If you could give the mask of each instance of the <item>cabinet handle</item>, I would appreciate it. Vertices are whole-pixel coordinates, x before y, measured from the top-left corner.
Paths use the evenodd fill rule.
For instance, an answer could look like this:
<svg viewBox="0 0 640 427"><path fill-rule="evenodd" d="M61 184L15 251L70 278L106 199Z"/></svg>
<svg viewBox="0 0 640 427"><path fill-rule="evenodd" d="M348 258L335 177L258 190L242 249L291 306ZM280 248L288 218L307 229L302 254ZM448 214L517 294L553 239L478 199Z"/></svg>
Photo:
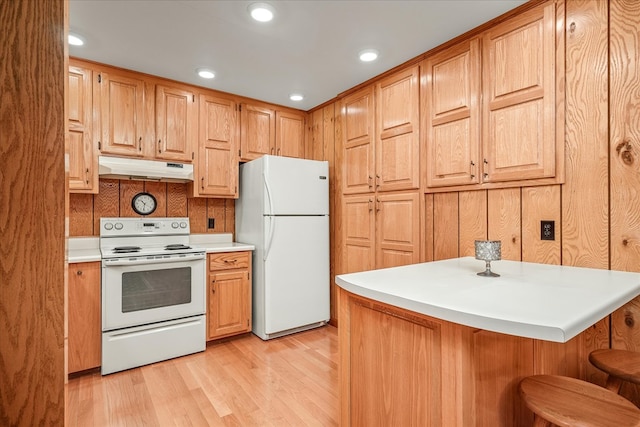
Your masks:
<svg viewBox="0 0 640 427"><path fill-rule="evenodd" d="M486 165L482 168L485 170L489 163L486 158L484 159L483 160L483 164ZM483 177L486 178L490 175L486 172L483 172Z"/></svg>
<svg viewBox="0 0 640 427"><path fill-rule="evenodd" d="M204 177L201 177L201 187L203 191L204 189Z"/></svg>
<svg viewBox="0 0 640 427"><path fill-rule="evenodd" d="M371 189L373 185L372 181L373 179L371 175L369 175L368 178L368 187Z"/></svg>
<svg viewBox="0 0 640 427"><path fill-rule="evenodd" d="M470 177L471 179L475 178L475 165L474 161L471 161L470 164Z"/></svg>
<svg viewBox="0 0 640 427"><path fill-rule="evenodd" d="M270 150L270 154L272 154L273 156L274 152L274 148L271 148Z"/></svg>
<svg viewBox="0 0 640 427"><path fill-rule="evenodd" d="M370 213L373 209L373 203L372 199L369 199L368 204L369 211Z"/></svg>
<svg viewBox="0 0 640 427"><path fill-rule="evenodd" d="M281 150L279 147L277 150L277 154L278 156L281 155Z"/></svg>
<svg viewBox="0 0 640 427"><path fill-rule="evenodd" d="M380 175L378 174L376 174L376 188L379 188L380 186L380 182L379 184L380 179Z"/></svg>
<svg viewBox="0 0 640 427"><path fill-rule="evenodd" d="M139 151L142 151L142 137L139 137Z"/></svg>
<svg viewBox="0 0 640 427"><path fill-rule="evenodd" d="M81 276L83 274L82 270L78 270L76 274L79 276Z"/></svg>
<svg viewBox="0 0 640 427"><path fill-rule="evenodd" d="M377 198L376 201L376 210L378 213L381 209L381 206L379 198Z"/></svg>
<svg viewBox="0 0 640 427"><path fill-rule="evenodd" d="M158 142L158 152L161 153L162 153L161 143L161 139L159 139Z"/></svg>
<svg viewBox="0 0 640 427"><path fill-rule="evenodd" d="M226 259L225 258L224 263L236 263L237 261L237 259L233 259L229 260L230 259Z"/></svg>
<svg viewBox="0 0 640 427"><path fill-rule="evenodd" d="M211 287L212 293L215 293L215 279L213 279L211 283Z"/></svg>
<svg viewBox="0 0 640 427"><path fill-rule="evenodd" d="M89 168L86 168L86 172L85 170L86 176L86 184L89 184Z"/></svg>

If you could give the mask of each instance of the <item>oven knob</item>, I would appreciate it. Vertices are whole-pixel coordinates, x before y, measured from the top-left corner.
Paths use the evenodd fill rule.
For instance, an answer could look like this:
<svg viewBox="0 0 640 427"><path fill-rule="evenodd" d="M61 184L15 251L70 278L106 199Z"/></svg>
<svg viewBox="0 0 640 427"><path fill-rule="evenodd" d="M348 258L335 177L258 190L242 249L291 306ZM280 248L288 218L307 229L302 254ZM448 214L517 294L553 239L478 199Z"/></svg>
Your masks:
<svg viewBox="0 0 640 427"><path fill-rule="evenodd" d="M113 228L113 224L108 222L104 224L104 228L107 230L111 230Z"/></svg>
<svg viewBox="0 0 640 427"><path fill-rule="evenodd" d="M171 226L173 229L177 229L179 225L177 222L172 222Z"/></svg>
<svg viewBox="0 0 640 427"><path fill-rule="evenodd" d="M123 228L123 224L121 223L115 223L115 229L118 230L122 230Z"/></svg>
<svg viewBox="0 0 640 427"><path fill-rule="evenodd" d="M187 227L187 223L185 222L181 222L180 224L180 228L184 228L183 229Z"/></svg>

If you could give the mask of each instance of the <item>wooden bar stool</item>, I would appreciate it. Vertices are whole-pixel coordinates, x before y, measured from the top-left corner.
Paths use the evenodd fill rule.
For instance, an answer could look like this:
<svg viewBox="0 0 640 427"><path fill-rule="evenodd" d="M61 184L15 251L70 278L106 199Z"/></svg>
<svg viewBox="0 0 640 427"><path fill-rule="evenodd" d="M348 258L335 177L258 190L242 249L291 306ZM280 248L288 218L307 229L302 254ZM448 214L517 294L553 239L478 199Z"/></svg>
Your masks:
<svg viewBox="0 0 640 427"><path fill-rule="evenodd" d="M612 349L601 349L590 352L589 360L594 366L608 374L606 388L616 393L618 393L624 380L640 385L640 352Z"/></svg>
<svg viewBox="0 0 640 427"><path fill-rule="evenodd" d="M621 396L603 387L578 379L554 375L534 375L523 379L520 383L520 394L528 408L534 412L535 418L534 427L545 427L553 424L564 427L640 427L640 410L632 403Z"/></svg>

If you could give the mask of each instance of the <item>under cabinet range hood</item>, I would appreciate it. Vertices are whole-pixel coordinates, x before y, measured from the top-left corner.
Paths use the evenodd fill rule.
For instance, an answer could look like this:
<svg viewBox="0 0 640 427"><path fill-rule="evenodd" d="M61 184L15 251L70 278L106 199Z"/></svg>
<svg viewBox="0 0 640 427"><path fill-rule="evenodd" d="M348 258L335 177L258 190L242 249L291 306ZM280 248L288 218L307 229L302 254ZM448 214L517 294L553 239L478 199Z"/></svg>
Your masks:
<svg viewBox="0 0 640 427"><path fill-rule="evenodd" d="M107 178L172 182L189 182L193 181L193 165L189 164L163 161L159 161L140 159L99 156L99 177Z"/></svg>

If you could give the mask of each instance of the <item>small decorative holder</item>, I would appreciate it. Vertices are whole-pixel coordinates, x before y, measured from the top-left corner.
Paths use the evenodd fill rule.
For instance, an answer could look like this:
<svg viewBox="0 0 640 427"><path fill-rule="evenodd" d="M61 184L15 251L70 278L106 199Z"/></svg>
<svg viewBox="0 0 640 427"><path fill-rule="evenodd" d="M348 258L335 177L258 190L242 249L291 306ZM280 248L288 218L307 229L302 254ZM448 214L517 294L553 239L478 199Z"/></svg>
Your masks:
<svg viewBox="0 0 640 427"><path fill-rule="evenodd" d="M486 261L486 270L482 272L477 273L477 275L487 277L499 277L500 275L491 271L490 262L493 261L501 260L501 241L477 240L475 242L475 259Z"/></svg>

